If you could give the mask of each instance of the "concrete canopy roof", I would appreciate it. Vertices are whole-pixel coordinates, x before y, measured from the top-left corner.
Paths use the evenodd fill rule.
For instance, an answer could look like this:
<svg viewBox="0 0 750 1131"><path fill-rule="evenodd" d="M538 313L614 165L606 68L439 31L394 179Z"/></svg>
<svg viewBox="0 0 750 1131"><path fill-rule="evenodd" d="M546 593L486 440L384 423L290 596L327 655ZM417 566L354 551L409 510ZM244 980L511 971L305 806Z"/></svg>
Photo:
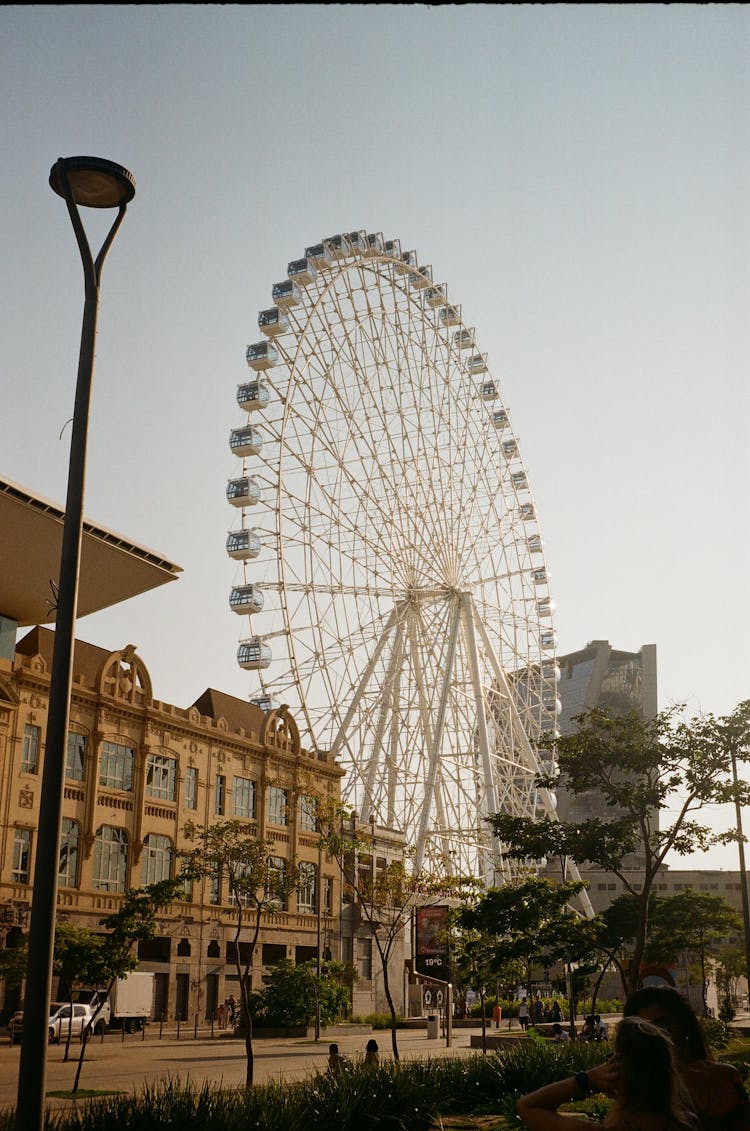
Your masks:
<svg viewBox="0 0 750 1131"><path fill-rule="evenodd" d="M58 581L64 512L59 506L7 480L0 479L0 615L15 620L20 627L54 622L53 593L50 583ZM78 617L104 609L176 579L181 567L115 533L84 519L78 604Z"/></svg>

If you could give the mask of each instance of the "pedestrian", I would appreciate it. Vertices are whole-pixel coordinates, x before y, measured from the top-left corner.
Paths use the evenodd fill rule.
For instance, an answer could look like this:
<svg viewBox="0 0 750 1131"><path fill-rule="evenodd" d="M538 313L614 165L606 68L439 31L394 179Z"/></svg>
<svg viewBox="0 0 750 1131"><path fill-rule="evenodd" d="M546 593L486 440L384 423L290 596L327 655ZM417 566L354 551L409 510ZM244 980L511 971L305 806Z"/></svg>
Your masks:
<svg viewBox="0 0 750 1131"><path fill-rule="evenodd" d="M533 1003L534 1019L535 1024L539 1024L543 1022L544 1016L544 1006L538 993Z"/></svg>
<svg viewBox="0 0 750 1131"><path fill-rule="evenodd" d="M327 1072L331 1075L339 1075L344 1065L346 1059L339 1051L338 1043L331 1043L329 1046L329 1052L327 1064Z"/></svg>
<svg viewBox="0 0 750 1131"><path fill-rule="evenodd" d="M377 1041L375 1039L371 1039L367 1042L364 1060L364 1064L371 1068L377 1067L379 1063L379 1054Z"/></svg>
<svg viewBox="0 0 750 1131"><path fill-rule="evenodd" d="M227 1003L229 1011L227 1020L230 1026L234 1026L236 1013L236 1001L233 994L230 994Z"/></svg>
<svg viewBox="0 0 750 1131"><path fill-rule="evenodd" d="M599 1041L604 1041L608 1040L608 1027L598 1014L594 1016L594 1040Z"/></svg>
<svg viewBox="0 0 750 1131"><path fill-rule="evenodd" d="M570 1038L568 1033L563 1029L560 1023L553 1023L552 1028L552 1035L551 1040L558 1043L569 1042Z"/></svg>
<svg viewBox="0 0 750 1131"><path fill-rule="evenodd" d="M563 1018L562 1011L558 1000L554 999L552 1007L552 1018L553 1022L561 1022Z"/></svg>
<svg viewBox="0 0 750 1131"><path fill-rule="evenodd" d="M493 1007L492 1015L496 1030L499 1029L502 1016L502 1008L497 1001Z"/></svg>
<svg viewBox="0 0 750 1131"><path fill-rule="evenodd" d="M606 1093L613 1101L604 1124L607 1131L699 1131L699 1124L688 1094L683 1087L672 1040L661 1030L643 1019L631 1017L622 1021L618 1027L615 1042L615 1055L596 1067L544 1087L521 1098L517 1104L518 1115L531 1131L591 1131L590 1120L557 1113L561 1105L584 1098L593 1093Z"/></svg>
<svg viewBox="0 0 750 1131"><path fill-rule="evenodd" d="M703 1131L750 1131L750 1101L739 1073L734 1066L711 1059L698 1018L687 1000L676 990L666 986L650 986L639 990L627 999L623 1012L625 1017L644 1018L669 1034L675 1046L679 1070L685 1086L690 1094Z"/></svg>
<svg viewBox="0 0 750 1131"><path fill-rule="evenodd" d="M524 1032L528 1031L529 1019L529 1010L528 1003L524 997L519 1003L518 1010L518 1019L521 1027Z"/></svg>
<svg viewBox="0 0 750 1131"><path fill-rule="evenodd" d="M217 1014L218 1026L220 1030L225 1030L227 1026L228 1008L226 1001L217 1007Z"/></svg>
<svg viewBox="0 0 750 1131"><path fill-rule="evenodd" d="M583 1041L593 1041L595 1038L595 1025L593 1015L587 1015L584 1020L579 1039Z"/></svg>

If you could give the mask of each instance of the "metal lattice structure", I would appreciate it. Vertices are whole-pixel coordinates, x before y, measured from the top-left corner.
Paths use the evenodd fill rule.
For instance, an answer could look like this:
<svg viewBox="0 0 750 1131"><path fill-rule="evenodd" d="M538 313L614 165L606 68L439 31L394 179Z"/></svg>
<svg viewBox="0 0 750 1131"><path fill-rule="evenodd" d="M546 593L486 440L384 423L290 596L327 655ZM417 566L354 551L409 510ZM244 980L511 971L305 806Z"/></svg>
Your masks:
<svg viewBox="0 0 750 1131"><path fill-rule="evenodd" d="M520 815L554 814L554 799L534 786L540 735L554 731L558 709L551 603L541 535L517 437L474 331L416 255L378 234L354 232L323 240L288 265L287 278L272 288L274 306L259 313L260 340L248 346L249 379L237 389L242 418L231 434L230 447L243 460L242 471L228 484L227 496L243 517L226 542L229 555L243 563L229 601L250 622L238 649L239 664L258 673L259 685L250 698L264 707L288 703L309 749L333 751L347 772L343 797L363 818L404 830L420 864L440 872L476 874L491 883L506 873L484 817L501 809Z"/></svg>

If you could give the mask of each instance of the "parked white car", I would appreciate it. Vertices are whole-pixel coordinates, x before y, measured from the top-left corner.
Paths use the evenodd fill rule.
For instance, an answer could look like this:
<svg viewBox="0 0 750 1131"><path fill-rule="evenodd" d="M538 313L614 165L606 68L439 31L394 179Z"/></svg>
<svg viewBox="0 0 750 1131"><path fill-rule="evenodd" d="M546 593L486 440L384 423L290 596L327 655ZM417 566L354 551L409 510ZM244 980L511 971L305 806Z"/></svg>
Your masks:
<svg viewBox="0 0 750 1131"><path fill-rule="evenodd" d="M95 1010L90 1006L83 1004L65 1004L59 1006L56 1010L50 1009L49 1030L49 1042L59 1042L67 1039L69 1030L72 1036L80 1038L84 1029L91 1019ZM95 1021L94 1032L98 1034L106 1029L106 1019L101 1012ZM73 1012L71 1019L71 1007Z"/></svg>
<svg viewBox="0 0 750 1131"><path fill-rule="evenodd" d="M50 1006L48 1033L49 1041L57 1043L67 1040L69 1029L72 1037L80 1038L85 1027L93 1015L94 1010L91 1006L83 1004L73 1004L71 1017L71 1004L52 1002ZM12 1043L18 1043L21 1039L23 1024L23 1012L17 1012L10 1023L9 1028ZM104 1010L97 1016L94 1026L94 1033L99 1034L106 1030L109 1017L109 1009L105 1006Z"/></svg>

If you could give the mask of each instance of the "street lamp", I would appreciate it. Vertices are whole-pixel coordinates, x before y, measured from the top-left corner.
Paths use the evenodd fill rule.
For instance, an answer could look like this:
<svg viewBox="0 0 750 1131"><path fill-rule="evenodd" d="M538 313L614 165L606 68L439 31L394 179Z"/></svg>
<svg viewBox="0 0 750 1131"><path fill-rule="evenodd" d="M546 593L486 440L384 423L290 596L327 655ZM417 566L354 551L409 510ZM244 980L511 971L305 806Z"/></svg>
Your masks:
<svg viewBox="0 0 750 1131"><path fill-rule="evenodd" d="M65 199L80 252L84 272L85 298L69 460L67 495L60 562L54 647L50 683L45 753L41 787L29 939L29 968L30 972L24 1002L24 1016L15 1123L16 1131L43 1131L49 1008L53 957L62 801L81 548L87 437L101 270L107 253L135 193L135 181L130 171L108 160L92 157L60 158L51 169L49 180L52 190ZM118 214L94 260L80 216L79 206L103 209L118 208Z"/></svg>

